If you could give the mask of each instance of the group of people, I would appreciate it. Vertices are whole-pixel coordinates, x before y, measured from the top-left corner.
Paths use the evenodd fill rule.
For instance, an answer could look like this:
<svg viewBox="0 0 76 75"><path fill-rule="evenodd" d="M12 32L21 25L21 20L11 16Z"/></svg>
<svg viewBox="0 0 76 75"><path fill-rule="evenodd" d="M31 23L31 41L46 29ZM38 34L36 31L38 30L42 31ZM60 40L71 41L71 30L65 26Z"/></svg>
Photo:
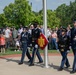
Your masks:
<svg viewBox="0 0 76 75"><path fill-rule="evenodd" d="M5 53L7 49L11 47L11 45L15 47L16 45L15 44L19 45L17 43L18 38L17 40L17 38L18 34L16 29L14 28L10 29L12 28L6 27L4 28L0 28L0 51L1 53Z"/></svg>
<svg viewBox="0 0 76 75"><path fill-rule="evenodd" d="M28 27L23 27L23 29L21 25L21 27L18 31L18 33L14 27L12 34L14 35L13 36L13 40L15 43L17 37L17 41L19 40L19 42L17 42L18 49L19 47L19 50L21 45L22 53L22 54L20 62L18 63L19 65L23 64L24 58L26 54L29 60L28 62L30 63L29 66L34 66L34 61L36 54L39 60L38 64L39 63L43 63L43 60L40 54L38 48L39 50L39 47L37 43L38 42L36 42L40 35L40 33L41 33L45 34L44 30L41 26L41 28L38 27L38 23L36 21L33 25L32 24L28 30ZM58 71L62 71L64 69L64 65L66 65L66 68L69 68L70 66L69 59L68 61L67 54L69 53L70 49L71 46L74 56L74 60L72 70L70 73L76 73L76 20L74 20L73 25L74 25L73 28L70 29L70 31L67 31L67 29L63 27L59 28L57 31L56 33L56 31L52 31L52 35L49 31L49 27L47 31L47 37L48 35L47 39L49 40L51 34L51 42L55 44L56 48L60 53L62 57L61 63L59 68ZM3 48L4 52L5 52L4 45L5 47L5 41L1 41L5 39L6 39L7 46L8 48L9 42L8 43L9 37L10 36L11 36L11 34L9 35L8 36L8 33L10 33L9 28L8 30L8 26L5 31L5 35L7 34L5 37L7 38L3 38L4 36L0 33L0 41L1 42L3 43L1 46L1 43L0 44L1 52ZM32 55L30 55L29 51L29 47L32 47L33 51L32 49ZM19 44L20 41L20 45ZM49 47L49 44L48 45Z"/></svg>
<svg viewBox="0 0 76 75"><path fill-rule="evenodd" d="M62 71L64 69L64 65L66 65L66 68L69 68L70 66L69 59L68 61L67 54L68 54L70 50L70 46L72 48L74 56L74 60L72 70L70 73L76 73L76 19L73 23L74 25L73 29L72 27L70 31L70 35L71 36L67 35L67 29L65 28L60 28L57 32L57 43L58 47L57 51L58 49L62 57L61 63L59 68L58 71ZM21 62L20 60L19 65L23 64L23 62L25 55L26 54L29 60L29 64L30 62L29 66L33 66L34 64L35 55L37 55L38 59L39 59L39 63L42 63L43 61L43 60L40 54L38 48L39 50L39 47L36 41L39 37L40 35L40 33L42 33L40 29L39 29L37 25L39 24L35 23L33 24L34 28L31 30L31 34L29 33L27 27L24 28L22 34L21 32L21 36L22 48L23 48L22 53ZM32 53L32 57L30 54L28 50L28 48L30 44L31 42L32 44L33 50Z"/></svg>
<svg viewBox="0 0 76 75"><path fill-rule="evenodd" d="M34 64L35 55L37 55L38 59L39 59L39 63L42 63L43 61L43 60L39 52L38 47L39 49L37 42L36 41L39 37L41 32L39 28L37 28L37 25L39 24L35 23L33 25L34 27L31 31L31 33L29 32L27 27L25 27L23 28L23 32L21 33L20 40L22 44L22 51L21 62L20 60L19 65L23 64L23 62L25 55L26 54L28 58L30 63L29 66L33 66ZM29 52L28 47L30 47L30 43L33 48L32 54L32 58Z"/></svg>
<svg viewBox="0 0 76 75"><path fill-rule="evenodd" d="M56 37L58 38L56 38L57 48L58 46L57 51L58 49L62 57L61 63L59 68L58 71L62 71L64 69L64 65L66 65L66 68L69 68L70 66L69 59L68 61L67 54L68 54L70 50L70 46L72 48L74 56L74 60L72 70L70 73L76 73L76 21L73 22L74 26L74 27L70 29L69 35L68 33L67 35L67 29L66 28L62 28L58 29ZM38 27L37 25L39 24L35 23L33 24L34 28L30 31L32 32L30 34L29 31L28 32L27 27L24 28L22 34L21 32L21 36L22 48L23 48L21 60L19 63L19 65L23 64L23 62L25 55L26 54L29 60L29 64L30 62L29 66L33 66L34 64L35 55L37 55L38 59L39 59L39 63L42 63L43 61L43 60L40 54L38 48L39 50L39 47L37 43L38 42L36 42L40 35L41 32L42 34L42 32ZM32 53L32 57L30 54L28 50L28 48L30 44L31 43L33 48ZM55 36L53 35L52 35L53 37Z"/></svg>

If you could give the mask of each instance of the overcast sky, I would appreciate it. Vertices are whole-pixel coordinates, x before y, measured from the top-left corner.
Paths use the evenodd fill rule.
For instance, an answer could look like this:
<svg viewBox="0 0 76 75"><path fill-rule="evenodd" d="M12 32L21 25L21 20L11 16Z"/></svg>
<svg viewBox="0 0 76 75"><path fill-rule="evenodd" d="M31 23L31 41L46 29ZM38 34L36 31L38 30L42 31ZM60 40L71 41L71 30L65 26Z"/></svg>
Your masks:
<svg viewBox="0 0 76 75"><path fill-rule="evenodd" d="M55 10L58 6L64 3L67 3L65 4L69 5L70 1L74 2L75 0L47 0L47 9ZM42 0L29 0L30 4L32 1L32 10L37 11L41 10L42 8ZM5 6L9 5L11 2L14 3L14 0L0 0L0 13L2 13Z"/></svg>

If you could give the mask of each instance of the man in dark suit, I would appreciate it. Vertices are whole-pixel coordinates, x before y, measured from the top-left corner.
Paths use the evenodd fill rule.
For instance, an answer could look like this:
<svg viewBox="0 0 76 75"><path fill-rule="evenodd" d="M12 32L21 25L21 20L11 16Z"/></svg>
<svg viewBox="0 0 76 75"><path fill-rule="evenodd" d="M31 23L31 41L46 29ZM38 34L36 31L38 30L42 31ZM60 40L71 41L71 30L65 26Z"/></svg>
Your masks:
<svg viewBox="0 0 76 75"><path fill-rule="evenodd" d="M23 33L22 31L20 39L22 46L22 52L21 61L20 59L19 65L23 64L24 59L25 55L26 54L30 62L31 60L31 56L28 50L29 38L29 34L27 30L27 27L24 27L23 29Z"/></svg>
<svg viewBox="0 0 76 75"><path fill-rule="evenodd" d="M36 22L32 25L34 25L34 29L32 29L32 34L31 32L32 38L32 43L33 49L32 54L32 58L29 66L33 66L34 64L35 55L37 55L38 59L39 59L39 63L42 63L43 61L38 49L39 49L37 42L36 42L40 35L40 31L41 32L39 28L37 27L38 23Z"/></svg>
<svg viewBox="0 0 76 75"><path fill-rule="evenodd" d="M66 29L62 29L61 35L58 37L58 44L60 53L62 57L61 65L60 66L58 70L58 71L62 71L64 67L65 64L67 69L69 67L70 67L69 61L67 57L68 52L70 49L69 50L70 43L70 39L68 35L67 34L66 35L67 31Z"/></svg>
<svg viewBox="0 0 76 75"><path fill-rule="evenodd" d="M74 26L71 30L71 43L72 49L74 56L74 58L72 70L70 73L76 73L76 21L75 19L73 23L74 25Z"/></svg>

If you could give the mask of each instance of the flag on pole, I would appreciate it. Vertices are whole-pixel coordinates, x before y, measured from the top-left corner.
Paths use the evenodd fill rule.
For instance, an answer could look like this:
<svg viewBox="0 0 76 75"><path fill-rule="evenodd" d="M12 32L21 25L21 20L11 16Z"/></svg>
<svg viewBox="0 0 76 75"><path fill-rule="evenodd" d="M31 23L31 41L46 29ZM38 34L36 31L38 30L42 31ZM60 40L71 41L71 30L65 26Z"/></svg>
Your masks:
<svg viewBox="0 0 76 75"><path fill-rule="evenodd" d="M38 39L37 38L37 43L42 50L45 48L48 43L48 41L44 34L41 33Z"/></svg>

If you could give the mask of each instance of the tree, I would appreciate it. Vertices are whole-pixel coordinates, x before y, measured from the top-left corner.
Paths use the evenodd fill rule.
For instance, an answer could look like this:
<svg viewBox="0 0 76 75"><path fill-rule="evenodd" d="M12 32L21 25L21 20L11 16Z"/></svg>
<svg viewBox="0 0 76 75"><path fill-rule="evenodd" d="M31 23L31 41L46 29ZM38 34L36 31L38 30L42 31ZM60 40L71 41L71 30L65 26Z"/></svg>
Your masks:
<svg viewBox="0 0 76 75"><path fill-rule="evenodd" d="M59 6L56 10L56 14L59 19L60 17L60 25L64 25L63 26L67 27L68 24L72 24L73 23L73 19L76 19L76 0L73 2L70 1L70 5L63 4Z"/></svg>
<svg viewBox="0 0 76 75"><path fill-rule="evenodd" d="M12 4L12 3L5 7L4 10L5 17L6 17L9 24L11 23L12 24L13 23L16 27L20 26L18 25L21 24L25 26L29 24L31 21L30 16L31 18L33 14L32 14L31 10L31 6L30 6L28 1L26 0L15 0L15 3Z"/></svg>
<svg viewBox="0 0 76 75"><path fill-rule="evenodd" d="M65 20L66 22L66 15L67 5L65 4L63 4L59 6L56 10L56 14L59 19L60 17L60 25L64 24L64 27L66 25Z"/></svg>
<svg viewBox="0 0 76 75"><path fill-rule="evenodd" d="M51 10L47 10L47 25L52 28L55 28L57 25L59 28L60 19L56 17L56 12ZM41 25L43 25L43 10L38 11L40 12L34 12L35 16L34 21L36 21Z"/></svg>
<svg viewBox="0 0 76 75"><path fill-rule="evenodd" d="M54 28L57 26L58 28L59 26L60 20L57 16L56 18L56 11L48 10L47 11L47 23L49 27Z"/></svg>
<svg viewBox="0 0 76 75"><path fill-rule="evenodd" d="M76 0L75 1L75 2L71 2L69 7L70 13L70 18L73 19L71 20L76 19L76 4Z"/></svg>
<svg viewBox="0 0 76 75"><path fill-rule="evenodd" d="M0 27L5 27L7 23L6 20L5 15L4 14L0 14Z"/></svg>
<svg viewBox="0 0 76 75"><path fill-rule="evenodd" d="M33 6L29 5L29 1L27 0L15 0L15 2L14 3L10 3L7 7L6 5L4 9L3 12L4 10L3 14L0 14L0 18L1 22L0 23L0 27L3 26L7 26L5 25L12 27L12 26L19 27L20 23L21 24L25 26L28 25L34 21L36 21L41 25L43 25L43 10L38 11L40 12L35 12L31 10L31 7ZM58 28L60 25L67 26L68 24L72 24L73 19L76 19L76 0L73 2L70 1L70 5L62 4L60 6L59 5L57 9L53 11L51 10L47 10L47 23L49 27L54 28L57 26Z"/></svg>

